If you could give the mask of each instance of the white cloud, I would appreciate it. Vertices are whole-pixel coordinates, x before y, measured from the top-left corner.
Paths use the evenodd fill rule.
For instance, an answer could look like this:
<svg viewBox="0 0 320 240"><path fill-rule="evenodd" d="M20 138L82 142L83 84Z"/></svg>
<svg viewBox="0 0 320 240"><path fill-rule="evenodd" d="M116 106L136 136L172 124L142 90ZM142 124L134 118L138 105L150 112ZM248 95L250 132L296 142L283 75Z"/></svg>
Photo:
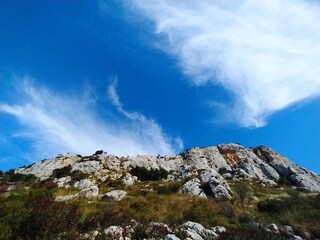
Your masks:
<svg viewBox="0 0 320 240"><path fill-rule="evenodd" d="M169 53L177 57L184 73L188 75L196 85L209 83L219 84L232 93L235 99L234 105L227 114L241 125L258 127L266 124L266 118L275 112L297 103L320 95L320 24L320 1L306 0L265 0L261 1L251 0L218 1L206 0L198 1L188 0L135 0L130 2L130 7L135 6L136 10L143 13L155 23L155 32L166 38L161 47Z"/></svg>
<svg viewBox="0 0 320 240"><path fill-rule="evenodd" d="M175 142L180 140L173 139L165 134L161 127L153 120L148 119L139 113L133 113L139 118L132 118L130 113L123 115L125 113L114 85L109 86L109 90L110 98L118 101L113 103L119 110L122 116L115 116L110 113L110 119L103 118L97 113L95 102L85 97L70 95L63 95L55 93L45 88L36 87L26 76L22 81L21 88L22 94L17 94L17 101L16 105L0 104L0 113L12 115L18 119L22 130L15 133L15 137L22 137L32 140L35 152L34 156L38 158L51 157L56 154L66 152L71 152L83 154L93 154L97 149L102 149L112 154L121 155L119 156L142 154L171 154L181 150L181 144L179 147Z"/></svg>

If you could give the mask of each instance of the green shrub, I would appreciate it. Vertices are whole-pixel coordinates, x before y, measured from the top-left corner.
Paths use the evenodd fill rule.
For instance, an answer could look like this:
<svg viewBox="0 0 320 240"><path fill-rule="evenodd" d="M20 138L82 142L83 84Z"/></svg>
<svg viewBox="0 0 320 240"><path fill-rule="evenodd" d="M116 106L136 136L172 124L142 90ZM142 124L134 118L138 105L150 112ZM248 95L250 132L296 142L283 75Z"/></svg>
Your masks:
<svg viewBox="0 0 320 240"><path fill-rule="evenodd" d="M25 174L15 173L14 170L11 170L3 174L4 180L4 181L11 182L25 182L23 183L28 184L35 181L38 178L34 175L30 174Z"/></svg>
<svg viewBox="0 0 320 240"><path fill-rule="evenodd" d="M172 194L177 193L182 186L182 182L177 181L175 182L171 182L167 184L162 184L164 185L157 184L154 188L154 189L158 194L163 195L168 195Z"/></svg>
<svg viewBox="0 0 320 240"><path fill-rule="evenodd" d="M283 200L274 199L270 199L265 201L259 202L257 206L259 211L262 211L270 213L281 213L287 210L289 206L288 207L288 202L283 201Z"/></svg>
<svg viewBox="0 0 320 240"><path fill-rule="evenodd" d="M62 168L58 169L54 169L53 172L52 176L56 178L60 178L65 177L69 174L72 168L72 167L73 166L70 165L66 166Z"/></svg>
<svg viewBox="0 0 320 240"><path fill-rule="evenodd" d="M146 229L147 229L146 225L140 224L138 225L134 228L134 231L132 235L132 239L140 240L147 239L148 237L148 235L146 233Z"/></svg>
<svg viewBox="0 0 320 240"><path fill-rule="evenodd" d="M155 181L167 178L168 174L169 173L165 170L161 168L159 169L152 169L148 170L147 168L143 167L136 166L136 167L131 169L130 172L131 175L137 176L139 180L144 181Z"/></svg>
<svg viewBox="0 0 320 240"><path fill-rule="evenodd" d="M235 183L233 189L235 193L239 196L242 208L244 208L245 204L245 201L249 199L252 195L252 190L248 182L242 181L240 181Z"/></svg>

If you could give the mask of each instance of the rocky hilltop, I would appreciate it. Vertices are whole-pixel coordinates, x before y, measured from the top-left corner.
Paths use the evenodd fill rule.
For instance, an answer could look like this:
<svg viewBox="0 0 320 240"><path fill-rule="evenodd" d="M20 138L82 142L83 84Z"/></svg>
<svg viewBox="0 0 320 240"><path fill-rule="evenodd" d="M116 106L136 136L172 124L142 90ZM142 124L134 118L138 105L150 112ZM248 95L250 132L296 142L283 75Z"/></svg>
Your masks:
<svg viewBox="0 0 320 240"><path fill-rule="evenodd" d="M147 155L131 157L120 157L109 155L101 150L90 156L83 157L80 155L64 154L51 159L42 161L29 166L16 169L14 173L27 174L33 174L41 180L44 180L50 177L55 169L61 169L70 166L70 173L78 171L90 175L91 180L104 182L108 179L118 179L122 180L124 184L132 184L137 178L129 173L131 169L138 167L150 170L158 170L162 169L168 172L166 180L177 180L193 178L189 185L194 186L201 182L210 184L214 193L216 188L225 193L220 196L217 192L214 197L225 197L230 198L231 196L227 194L229 189L226 179L239 180L244 179L248 179L260 182L266 184L276 185L280 178L288 181L294 186L300 189L311 192L320 192L320 176L299 166L266 146L261 146L254 148L246 148L238 144L221 144L221 145L202 148L196 147L177 155L169 156L157 156ZM60 186L64 186L68 184L68 178L64 179L56 179Z"/></svg>
<svg viewBox="0 0 320 240"><path fill-rule="evenodd" d="M246 148L238 144L222 144L203 148L196 147L177 155L167 156L155 156L149 155L120 157L109 154L101 150L90 156L84 156L72 154L61 154L56 157L38 162L29 166L19 168L0 175L0 239L165 239L169 240L184 239L194 240L213 239L320 239L320 193L320 176L299 166L266 146L261 146L254 148ZM20 218L16 218L17 212L22 211ZM16 205L26 207L18 211Z"/></svg>

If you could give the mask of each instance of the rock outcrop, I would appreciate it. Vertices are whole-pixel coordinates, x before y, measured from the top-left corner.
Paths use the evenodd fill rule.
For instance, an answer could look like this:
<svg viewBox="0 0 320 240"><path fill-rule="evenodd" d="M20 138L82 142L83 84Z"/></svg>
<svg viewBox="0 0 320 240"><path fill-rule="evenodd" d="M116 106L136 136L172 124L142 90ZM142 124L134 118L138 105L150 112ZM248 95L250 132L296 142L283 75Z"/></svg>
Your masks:
<svg viewBox="0 0 320 240"><path fill-rule="evenodd" d="M60 155L54 158L48 160L44 160L33 165L16 169L14 173L27 174L33 174L41 180L47 179L52 176L54 170L71 166L70 174L79 172L91 175L90 182L74 183L77 188L87 188L91 185L94 185L96 181L104 182L111 179L116 180L120 180L125 187L134 184L137 180L137 176L133 176L129 173L131 169L138 167L150 170L163 170L168 172L167 180L174 180L195 179L187 182L181 190L181 192L192 195L196 195L204 197L208 195L203 186L207 185L209 191L212 197L231 199L232 195L226 179L231 180L247 179L260 182L266 184L277 184L280 178L285 178L294 186L310 192L320 192L320 176L293 163L283 156L264 146L253 148L246 148L238 144L221 144L221 145L202 148L193 148L177 155L169 156L153 156L149 155L132 157L118 157L99 151L94 155L85 157L70 154ZM66 187L70 181L68 177L55 180L59 187Z"/></svg>

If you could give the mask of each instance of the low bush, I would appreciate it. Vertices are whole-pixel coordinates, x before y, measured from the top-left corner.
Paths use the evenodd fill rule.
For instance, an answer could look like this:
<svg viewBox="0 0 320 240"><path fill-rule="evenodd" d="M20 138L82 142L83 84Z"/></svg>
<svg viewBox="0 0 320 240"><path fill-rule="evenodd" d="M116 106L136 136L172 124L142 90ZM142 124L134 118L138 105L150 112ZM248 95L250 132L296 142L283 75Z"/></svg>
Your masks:
<svg viewBox="0 0 320 240"><path fill-rule="evenodd" d="M144 181L155 181L167 178L168 174L168 173L165 169L159 168L161 169L153 169L151 168L150 170L144 167L142 167L136 166L130 170L130 174L138 177L139 180Z"/></svg>
<svg viewBox="0 0 320 240"><path fill-rule="evenodd" d="M168 195L172 194L177 193L182 186L182 182L176 181L177 182L172 182L160 184L155 185L154 188L154 189L158 194L163 195Z"/></svg>
<svg viewBox="0 0 320 240"><path fill-rule="evenodd" d="M66 166L62 168L58 169L54 169L53 172L52 177L56 178L60 178L65 177L69 174L72 168L72 167L73 166L70 165Z"/></svg>

